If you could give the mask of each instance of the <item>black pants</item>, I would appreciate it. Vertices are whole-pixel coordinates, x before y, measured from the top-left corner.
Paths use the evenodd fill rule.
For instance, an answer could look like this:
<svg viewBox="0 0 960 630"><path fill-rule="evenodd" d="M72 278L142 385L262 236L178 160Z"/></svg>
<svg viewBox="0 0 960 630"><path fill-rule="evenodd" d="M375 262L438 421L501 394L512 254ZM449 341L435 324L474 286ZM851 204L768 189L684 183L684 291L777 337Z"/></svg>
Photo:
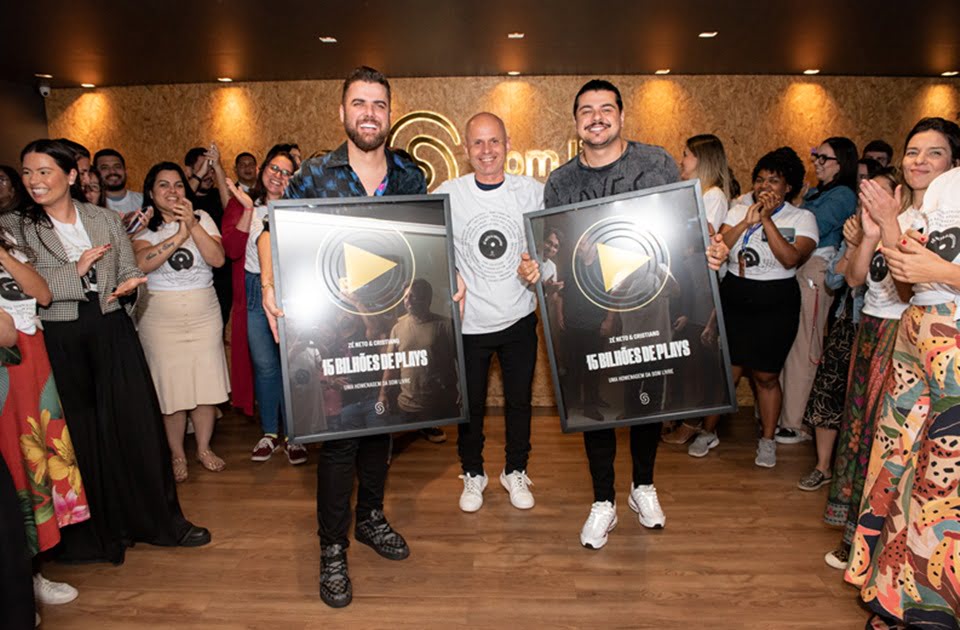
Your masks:
<svg viewBox="0 0 960 630"><path fill-rule="evenodd" d="M602 338L599 333L599 328L589 330L568 327L564 333L561 345L563 353L563 365L566 374L562 378L564 396L569 396L568 407L596 408L600 402L600 387L602 376L601 372L588 370L584 359L585 355L597 352L602 348Z"/></svg>
<svg viewBox="0 0 960 630"><path fill-rule="evenodd" d="M464 473L482 475L484 471L482 454L485 439L483 429L489 370L492 357L496 352L501 367L505 402L506 463L504 469L507 474L516 471L525 471L531 446L530 439L532 383L537 355L537 318L534 312L505 329L488 334L463 335L463 339L469 407L469 422L458 425L458 451Z"/></svg>
<svg viewBox="0 0 960 630"><path fill-rule="evenodd" d="M25 630L34 628L35 607L30 556L28 549L23 515L13 482L4 460L0 457L0 612L5 620L0 625L11 630Z"/></svg>
<svg viewBox="0 0 960 630"><path fill-rule="evenodd" d="M390 446L390 434L329 441L324 443L319 453L317 475L317 515L321 547L336 544L349 546L348 534L351 521L350 504L355 475L359 482L356 512L358 520L366 520L371 510L382 510Z"/></svg>
<svg viewBox="0 0 960 630"><path fill-rule="evenodd" d="M614 429L602 429L584 432L584 442L593 484L595 501L615 501L614 483L615 479L614 464L616 453L616 434ZM653 483L653 474L656 456L661 433L662 423L652 423L630 426L630 445L633 464L633 485L648 485Z"/></svg>

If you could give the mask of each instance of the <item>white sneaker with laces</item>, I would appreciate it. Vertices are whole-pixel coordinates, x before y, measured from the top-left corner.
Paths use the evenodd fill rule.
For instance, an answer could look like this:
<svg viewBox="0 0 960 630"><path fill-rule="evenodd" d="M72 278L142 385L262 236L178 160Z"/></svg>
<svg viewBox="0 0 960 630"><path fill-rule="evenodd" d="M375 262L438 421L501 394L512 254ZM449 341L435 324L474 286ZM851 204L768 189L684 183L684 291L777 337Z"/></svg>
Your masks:
<svg viewBox="0 0 960 630"><path fill-rule="evenodd" d="M529 488L533 483L529 478L525 471L515 471L509 474L502 471L500 477L501 484L509 493L511 504L518 509L531 509L535 504L534 498Z"/></svg>
<svg viewBox="0 0 960 630"><path fill-rule="evenodd" d="M655 485L646 485L632 486L630 495L628 501L628 506L639 515L639 521L645 528L662 529L665 525L665 516L660 505L655 487Z"/></svg>
<svg viewBox="0 0 960 630"><path fill-rule="evenodd" d="M34 593L36 600L43 605L60 605L68 603L74 600L78 597L78 590L67 583L55 582L47 579L38 573L33 576Z"/></svg>
<svg viewBox="0 0 960 630"><path fill-rule="evenodd" d="M458 477L463 480L464 486L459 502L459 506L462 511L469 513L478 511L483 506L483 492L487 486L488 482L488 476L484 473L484 475L464 474Z"/></svg>
<svg viewBox="0 0 960 630"><path fill-rule="evenodd" d="M609 501L599 501L592 504L590 513L582 528L580 535L581 544L585 547L596 550L601 548L608 542L608 534L617 526L616 504Z"/></svg>

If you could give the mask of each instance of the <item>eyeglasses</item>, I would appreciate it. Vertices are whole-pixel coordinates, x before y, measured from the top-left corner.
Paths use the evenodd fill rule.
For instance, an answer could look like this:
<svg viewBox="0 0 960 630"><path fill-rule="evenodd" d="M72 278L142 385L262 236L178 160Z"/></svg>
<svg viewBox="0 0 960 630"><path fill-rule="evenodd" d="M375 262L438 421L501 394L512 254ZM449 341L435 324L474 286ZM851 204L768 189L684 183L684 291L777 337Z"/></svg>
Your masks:
<svg viewBox="0 0 960 630"><path fill-rule="evenodd" d="M269 164L268 168L270 171L283 177L287 177L287 178L291 177L293 173L274 164Z"/></svg>
<svg viewBox="0 0 960 630"><path fill-rule="evenodd" d="M824 154L812 153L811 156L811 160L816 163L822 166L826 164L829 161L838 161L838 158L830 156Z"/></svg>

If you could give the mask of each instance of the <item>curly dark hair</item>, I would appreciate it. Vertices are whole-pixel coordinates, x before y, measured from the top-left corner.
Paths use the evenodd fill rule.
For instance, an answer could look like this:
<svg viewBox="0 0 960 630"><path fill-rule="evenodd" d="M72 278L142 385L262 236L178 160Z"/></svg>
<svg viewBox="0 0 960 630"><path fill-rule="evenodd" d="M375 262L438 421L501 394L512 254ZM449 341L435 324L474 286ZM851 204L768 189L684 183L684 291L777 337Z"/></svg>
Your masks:
<svg viewBox="0 0 960 630"><path fill-rule="evenodd" d="M755 180L760 172L764 170L778 175L784 178L789 188L784 198L791 201L802 189L806 171L802 161L792 148L784 146L767 153L759 159L752 172L751 181Z"/></svg>

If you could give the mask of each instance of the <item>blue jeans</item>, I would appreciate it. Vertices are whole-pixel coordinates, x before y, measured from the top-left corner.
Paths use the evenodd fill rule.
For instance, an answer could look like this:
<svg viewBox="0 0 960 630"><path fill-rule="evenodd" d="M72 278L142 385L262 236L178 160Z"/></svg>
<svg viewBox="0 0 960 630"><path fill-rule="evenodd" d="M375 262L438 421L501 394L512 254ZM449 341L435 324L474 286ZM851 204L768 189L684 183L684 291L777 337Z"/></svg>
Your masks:
<svg viewBox="0 0 960 630"><path fill-rule="evenodd" d="M274 339L262 305L261 275L245 272L245 278L247 309L248 341L253 367L255 392L261 419L261 426L264 433L277 434L282 416L282 394L283 388L279 349Z"/></svg>

